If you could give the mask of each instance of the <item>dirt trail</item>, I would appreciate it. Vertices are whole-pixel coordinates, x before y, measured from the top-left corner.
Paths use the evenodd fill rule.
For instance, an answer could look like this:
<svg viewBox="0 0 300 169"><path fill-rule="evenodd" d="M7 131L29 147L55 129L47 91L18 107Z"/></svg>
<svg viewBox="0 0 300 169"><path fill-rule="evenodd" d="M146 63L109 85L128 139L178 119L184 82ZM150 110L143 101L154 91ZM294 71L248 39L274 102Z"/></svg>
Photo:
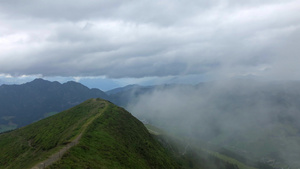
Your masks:
<svg viewBox="0 0 300 169"><path fill-rule="evenodd" d="M33 167L32 169L43 169L48 166L52 164L60 159L64 153L72 147L79 143L79 141L82 135L82 133L80 133L74 140L65 146L58 152L50 156L49 158Z"/></svg>
<svg viewBox="0 0 300 169"><path fill-rule="evenodd" d="M78 144L80 139L82 135L85 131L88 126L97 118L105 111L107 107L107 103L105 101L105 108L103 110L93 117L87 120L87 121L82 127L82 132L73 140L61 149L56 153L52 155L47 159L43 161L31 168L32 169L43 169L52 164L60 159L65 152L74 146Z"/></svg>

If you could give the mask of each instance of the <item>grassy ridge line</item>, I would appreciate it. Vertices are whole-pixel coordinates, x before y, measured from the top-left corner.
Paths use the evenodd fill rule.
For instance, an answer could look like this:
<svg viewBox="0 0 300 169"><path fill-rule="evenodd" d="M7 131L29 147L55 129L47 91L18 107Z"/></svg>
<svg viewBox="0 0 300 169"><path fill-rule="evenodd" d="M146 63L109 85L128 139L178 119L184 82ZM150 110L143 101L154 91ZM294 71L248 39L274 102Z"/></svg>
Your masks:
<svg viewBox="0 0 300 169"><path fill-rule="evenodd" d="M82 131L82 127L87 121L87 120L96 115L99 111L99 109L103 109L104 104L101 104L102 99L90 99L79 105L70 109L57 114L22 128L4 134L0 134L0 145L1 149L0 154L0 169L12 169L29 168L33 166L39 162L44 160L59 150L67 144L77 136Z"/></svg>
<svg viewBox="0 0 300 169"><path fill-rule="evenodd" d="M103 101L104 105L105 105L104 108L105 109L101 109L98 114L97 114L93 117L92 117L89 119L87 121L82 127L82 129L81 134L86 131L87 127L96 119L103 114L103 111L104 113L107 109L108 105L106 101ZM96 99L93 100L96 101Z"/></svg>
<svg viewBox="0 0 300 169"><path fill-rule="evenodd" d="M174 159L168 153L152 136L143 125L143 124L124 109L111 104L109 104L105 112L88 126L86 131L82 136L80 143L76 146L72 147L61 159L49 167L49 169L74 168L91 168L95 169L100 168L121 168L126 169L137 168L141 168L145 169L150 168L180 168Z"/></svg>
<svg viewBox="0 0 300 169"><path fill-rule="evenodd" d="M103 108L98 112L100 113L96 113L95 116L90 117L92 118L87 119L85 125L84 123L79 131L79 134L76 135L72 138L69 140L71 141L77 138L78 136L83 134L91 123L100 116L107 110L108 105L107 101L102 100L104 101L102 102L104 105L104 110ZM95 102L98 100L96 99L90 99Z"/></svg>
<svg viewBox="0 0 300 169"><path fill-rule="evenodd" d="M40 162L33 167L32 168L32 169L36 169L43 168L47 167L60 159L63 155L65 153L71 148L79 143L80 140L82 135L86 130L89 125L96 119L100 116L101 116L104 111L106 111L107 107L107 103L106 102L102 102L105 104L105 108L99 111L99 113L92 117L88 119L84 125L82 126L80 134L76 135L74 139L72 139L70 143L63 147L53 154L47 159L42 162Z"/></svg>

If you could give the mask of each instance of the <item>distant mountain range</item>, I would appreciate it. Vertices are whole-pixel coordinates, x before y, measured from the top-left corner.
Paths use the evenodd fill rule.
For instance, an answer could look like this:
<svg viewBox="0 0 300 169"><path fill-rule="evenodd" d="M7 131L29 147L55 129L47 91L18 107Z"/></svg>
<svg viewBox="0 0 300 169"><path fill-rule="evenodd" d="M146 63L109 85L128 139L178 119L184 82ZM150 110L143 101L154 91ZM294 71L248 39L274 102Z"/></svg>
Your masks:
<svg viewBox="0 0 300 169"><path fill-rule="evenodd" d="M71 81L66 83L62 84L58 82L52 82L41 79L36 79L31 82L19 85L0 85L0 132L24 126L38 120L61 111L72 107L88 99L93 98L99 98L108 99L108 96L102 91L98 89L90 89L83 85L79 83Z"/></svg>

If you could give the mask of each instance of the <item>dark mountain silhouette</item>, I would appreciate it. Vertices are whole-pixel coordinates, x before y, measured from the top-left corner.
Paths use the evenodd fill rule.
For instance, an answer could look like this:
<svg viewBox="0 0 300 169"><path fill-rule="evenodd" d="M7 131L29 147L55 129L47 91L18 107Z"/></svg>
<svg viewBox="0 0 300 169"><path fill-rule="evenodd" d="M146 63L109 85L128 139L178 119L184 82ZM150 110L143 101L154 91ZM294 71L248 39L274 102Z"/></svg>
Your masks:
<svg viewBox="0 0 300 169"><path fill-rule="evenodd" d="M107 99L108 97L105 93L98 89L90 89L83 85L79 83L71 81L66 83L62 84L58 82L52 82L41 79L36 79L31 82L19 85L0 85L0 131L6 128L10 129L9 125L10 126L17 127L21 127L43 118L49 115L72 107L90 98L100 98Z"/></svg>

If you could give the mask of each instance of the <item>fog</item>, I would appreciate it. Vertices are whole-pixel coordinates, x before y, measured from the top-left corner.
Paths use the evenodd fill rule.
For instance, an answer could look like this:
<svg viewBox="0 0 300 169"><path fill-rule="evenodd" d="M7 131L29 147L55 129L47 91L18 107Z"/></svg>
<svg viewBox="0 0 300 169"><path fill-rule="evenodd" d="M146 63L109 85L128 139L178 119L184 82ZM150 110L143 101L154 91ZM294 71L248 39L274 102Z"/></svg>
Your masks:
<svg viewBox="0 0 300 169"><path fill-rule="evenodd" d="M171 133L188 138L192 138L198 141L204 141L211 144L225 147L242 155L248 157L261 161L266 161L275 160L274 165L279 162L287 164L294 167L299 167L300 141L300 82L267 82L244 80L235 80L223 82L205 83L193 86L189 85L184 85L165 87L158 87L151 91L138 95L132 96L126 108L140 119L162 128Z"/></svg>

